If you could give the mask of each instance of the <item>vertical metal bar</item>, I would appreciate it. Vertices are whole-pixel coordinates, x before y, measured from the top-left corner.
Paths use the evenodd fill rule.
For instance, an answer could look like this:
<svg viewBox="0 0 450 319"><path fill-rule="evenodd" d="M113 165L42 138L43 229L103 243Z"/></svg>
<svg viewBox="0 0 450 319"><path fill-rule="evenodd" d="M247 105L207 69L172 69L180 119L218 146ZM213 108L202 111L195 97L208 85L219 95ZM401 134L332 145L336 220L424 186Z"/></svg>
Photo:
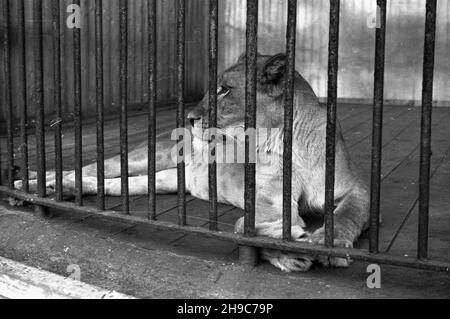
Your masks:
<svg viewBox="0 0 450 319"><path fill-rule="evenodd" d="M246 42L246 61L245 110L245 128L246 132L245 141L245 175L244 206L245 210L244 215L244 235L250 237L256 236L255 225L256 184L256 173L255 158L250 158L251 153L255 153L255 148L256 136L250 136L255 133L256 123L256 105L257 83L257 42L258 20L258 0L247 0ZM241 263L245 265L254 266L257 262L257 248L248 246L239 246L239 258Z"/></svg>
<svg viewBox="0 0 450 319"><path fill-rule="evenodd" d="M104 97L103 84L104 82L103 67L103 11L102 0L95 0L95 45L96 49L95 53L96 75L96 131L97 153L97 206L99 210L105 210L105 186L104 182L105 178L104 159Z"/></svg>
<svg viewBox="0 0 450 319"><path fill-rule="evenodd" d="M12 80L11 75L11 67L10 44L10 1L8 0L4 2L4 19L3 28L4 32L3 37L4 69L5 89L6 118L7 138L6 150L7 152L7 167L8 187L12 189L14 188L14 151L13 128L13 109L11 95L11 84Z"/></svg>
<svg viewBox="0 0 450 319"><path fill-rule="evenodd" d="M20 107L20 149L22 162L21 166L22 182L22 191L27 192L29 191L29 172L28 165L29 167L28 148L27 121L28 114L27 113L28 106L26 64L26 49L25 16L25 0L21 0L18 5L19 33L19 53L20 51L19 72L20 81L22 84L22 89L21 93L23 100L23 102Z"/></svg>
<svg viewBox="0 0 450 319"><path fill-rule="evenodd" d="M339 27L340 0L330 0L329 50L328 55L328 90L327 113L326 144L326 167L325 190L325 243L327 247L333 247L334 238L334 223L333 216L335 207L334 198L335 170L335 155L336 133L336 114L337 92L338 66Z"/></svg>
<svg viewBox="0 0 450 319"><path fill-rule="evenodd" d="M245 128L246 132L256 128L256 99L257 77L257 40L258 18L258 0L247 0L246 44L246 77L245 100ZM250 237L255 236L255 220L256 176L256 170L254 160L250 159L251 147L254 151L255 146L250 140L249 134L246 134L245 141L245 188L244 197L245 203L244 226L244 234ZM251 139L255 143L255 137Z"/></svg>
<svg viewBox="0 0 450 319"><path fill-rule="evenodd" d="M3 186L3 181L2 166L2 143L0 139L0 186Z"/></svg>
<svg viewBox="0 0 450 319"><path fill-rule="evenodd" d="M0 140L0 186L4 185L3 184L2 168L2 148L1 144L2 144Z"/></svg>
<svg viewBox="0 0 450 319"><path fill-rule="evenodd" d="M287 69L287 74L285 86L284 126L284 139L283 162L283 240L291 240L291 218L292 200L291 196L292 186L292 145L293 123L293 108L294 94L295 72L295 62L297 10L297 0L289 0L288 3L286 43Z"/></svg>
<svg viewBox="0 0 450 319"><path fill-rule="evenodd" d="M3 1L1 6L2 10L0 13L2 16L2 20L0 26L3 31L2 38L2 45L3 51L1 57L2 57L1 66L2 64L3 77L6 82L7 80L6 67L7 61L7 57L10 53L6 53L8 46L8 36L5 35L5 33L8 33L8 25L9 9L7 9L8 5L7 1ZM0 139L0 185L4 184L3 183L3 179L2 158L2 154L1 150L2 148L1 144L2 144ZM5 85L5 91L9 91L8 89ZM7 93L5 92L6 96ZM1 98L0 101L1 103Z"/></svg>
<svg viewBox="0 0 450 319"><path fill-rule="evenodd" d="M377 0L377 12L376 35L375 47L374 88L373 115L372 144L371 185L370 220L370 245L369 249L371 253L378 253L379 231L380 207L381 168L382 150L382 135L383 113L384 85L385 48L386 20L386 0Z"/></svg>
<svg viewBox="0 0 450 319"><path fill-rule="evenodd" d="M2 145L1 145L2 143L0 139L0 186L3 186L3 181L2 166Z"/></svg>
<svg viewBox="0 0 450 319"><path fill-rule="evenodd" d="M55 164L56 198L57 201L62 201L63 197L62 176L63 165L62 164L62 116L61 93L62 84L61 77L61 42L60 38L61 34L60 20L60 5L59 0L52 0L53 39L54 73L54 97L53 102L56 109L54 123L52 123L54 128L55 156Z"/></svg>
<svg viewBox="0 0 450 319"><path fill-rule="evenodd" d="M74 70L74 113L75 135L75 176L76 202L79 206L83 205L82 191L82 112L81 77L81 32L79 28L75 27L73 30ZM80 6L80 0L75 0L74 4Z"/></svg>
<svg viewBox="0 0 450 319"><path fill-rule="evenodd" d="M217 127L217 88L218 48L218 0L210 0L209 3L209 122L209 127L211 131ZM210 149L209 154L211 155L211 159L209 162L209 201L210 205L209 214L209 224L210 230L218 230L217 196L217 167L215 159L214 159L216 143L216 137L214 134L214 140L210 142Z"/></svg>
<svg viewBox="0 0 450 319"><path fill-rule="evenodd" d="M157 7L156 0L150 0L148 10L149 35L148 36L148 50L149 48L148 57L149 61L148 78L149 87L148 88L149 102L148 109L149 113L148 124L148 181L149 203L149 219L156 220L156 112L157 90L157 69L156 58L157 48L156 11Z"/></svg>
<svg viewBox="0 0 450 319"><path fill-rule="evenodd" d="M177 77L178 93L177 102L178 106L177 115L177 128L185 128L185 104L184 100L185 88L184 82L185 74L185 0L177 0ZM180 225L186 225L186 207L185 184L185 173L184 148L179 155L181 160L178 160L177 170L178 184L178 221ZM182 137L179 137L178 143L182 142Z"/></svg>
<svg viewBox="0 0 450 319"><path fill-rule="evenodd" d="M8 18L5 16L9 16L8 10L6 8L5 2L3 2L2 5L2 23L0 24L2 31L3 29L2 40L2 44L3 50L2 55L2 59L1 63L3 68L3 74L5 81L6 79L6 75L5 73L7 61L7 56L9 54L4 51L8 48L7 44L7 38L8 37L3 34L7 32L8 26L7 28L8 22L7 23ZM3 177L2 160L2 151L1 153L2 146L1 139L0 142L0 185L4 184L3 183L4 175ZM6 91L8 90L6 86L5 88ZM6 96L6 92L5 93Z"/></svg>
<svg viewBox="0 0 450 319"><path fill-rule="evenodd" d="M418 238L418 259L426 259L428 255L428 233L429 211L430 168L431 148L432 112L433 86L434 70L435 48L436 18L437 4L437 0L427 0L426 5L425 39L424 50L423 75L422 104L421 138L420 147L420 166L419 189L419 215Z"/></svg>
<svg viewBox="0 0 450 319"><path fill-rule="evenodd" d="M44 125L45 121L44 114L44 82L43 53L42 2L41 0L33 0L32 4L33 36L33 47L35 51L33 56L35 69L34 76L33 102L36 108L35 119L36 149L37 179L37 195L40 197L46 197L46 165L45 142L45 134ZM35 206L35 211L39 214L46 215L46 208L42 206Z"/></svg>
<svg viewBox="0 0 450 319"><path fill-rule="evenodd" d="M129 195L128 172L128 133L127 104L128 96L127 91L128 85L128 67L127 63L128 49L128 0L120 0L119 4L120 8L120 55L119 59L120 77L120 147L121 169L121 184L122 206L123 213L129 214Z"/></svg>

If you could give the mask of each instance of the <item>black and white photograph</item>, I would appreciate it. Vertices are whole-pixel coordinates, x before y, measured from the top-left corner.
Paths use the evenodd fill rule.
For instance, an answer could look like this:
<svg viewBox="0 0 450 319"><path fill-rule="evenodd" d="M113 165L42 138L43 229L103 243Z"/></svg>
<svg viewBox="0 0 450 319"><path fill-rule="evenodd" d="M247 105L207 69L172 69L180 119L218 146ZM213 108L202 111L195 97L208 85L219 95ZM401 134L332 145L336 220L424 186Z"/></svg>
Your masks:
<svg viewBox="0 0 450 319"><path fill-rule="evenodd" d="M450 0L0 0L0 305L12 299L110 299L151 301L162 313L175 316L217 317L232 316L269 317L299 308L298 299L450 299Z"/></svg>

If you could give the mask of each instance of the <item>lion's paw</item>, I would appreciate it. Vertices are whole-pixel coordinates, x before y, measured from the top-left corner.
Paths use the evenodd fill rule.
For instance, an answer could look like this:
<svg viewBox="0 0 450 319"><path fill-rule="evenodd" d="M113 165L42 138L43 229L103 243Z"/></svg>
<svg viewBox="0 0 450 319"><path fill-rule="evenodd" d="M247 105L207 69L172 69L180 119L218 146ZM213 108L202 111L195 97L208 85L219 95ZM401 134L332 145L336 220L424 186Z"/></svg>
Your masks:
<svg viewBox="0 0 450 319"><path fill-rule="evenodd" d="M345 258L339 257L320 256L316 259L320 264L326 267L343 268L347 268L351 265L352 261L353 260L349 257Z"/></svg>
<svg viewBox="0 0 450 319"><path fill-rule="evenodd" d="M56 181L54 180L50 181L49 180L46 184L46 191L47 195L51 195L55 194L56 190Z"/></svg>
<svg viewBox="0 0 450 319"><path fill-rule="evenodd" d="M302 239L301 241L310 243L318 245L325 245L325 232L324 227L321 227L307 237ZM336 231L335 232L334 246L338 247L349 248L353 248L353 242L342 237L337 234L341 233Z"/></svg>
<svg viewBox="0 0 450 319"><path fill-rule="evenodd" d="M10 207L11 206L20 207L25 206L25 202L22 200L11 197L9 197L8 196L7 201Z"/></svg>
<svg viewBox="0 0 450 319"><path fill-rule="evenodd" d="M285 272L292 272L294 271L305 272L309 270L313 264L312 260L301 258L297 258L292 256L286 255L279 255L281 256L269 258L269 262L276 267L280 269Z"/></svg>
<svg viewBox="0 0 450 319"><path fill-rule="evenodd" d="M19 190L21 190L23 186L23 181L21 180L18 180L14 181L14 189Z"/></svg>
<svg viewBox="0 0 450 319"><path fill-rule="evenodd" d="M324 266L329 267L345 268L349 267L352 262L351 258L349 256L344 258L343 257L339 257L319 256L317 259L318 262ZM308 237L302 240L302 241L318 245L325 245L324 229L320 228L315 232ZM353 248L353 242L349 240L340 238L335 238L333 243L334 247L349 248Z"/></svg>
<svg viewBox="0 0 450 319"><path fill-rule="evenodd" d="M7 197L6 199L9 205L12 206L24 206L25 204L23 200L18 199L11 197ZM16 190L20 190L22 187L22 181L20 180L16 180L18 181L14 181L14 189Z"/></svg>

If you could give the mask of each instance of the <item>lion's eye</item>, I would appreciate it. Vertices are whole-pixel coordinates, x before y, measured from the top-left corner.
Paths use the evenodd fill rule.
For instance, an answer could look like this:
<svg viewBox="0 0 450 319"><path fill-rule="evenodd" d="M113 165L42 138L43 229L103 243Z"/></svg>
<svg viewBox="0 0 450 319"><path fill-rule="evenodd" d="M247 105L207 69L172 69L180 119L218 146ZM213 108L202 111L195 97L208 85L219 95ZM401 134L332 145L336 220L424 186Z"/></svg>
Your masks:
<svg viewBox="0 0 450 319"><path fill-rule="evenodd" d="M227 95L230 91L230 87L220 86L217 93L219 97L223 97Z"/></svg>

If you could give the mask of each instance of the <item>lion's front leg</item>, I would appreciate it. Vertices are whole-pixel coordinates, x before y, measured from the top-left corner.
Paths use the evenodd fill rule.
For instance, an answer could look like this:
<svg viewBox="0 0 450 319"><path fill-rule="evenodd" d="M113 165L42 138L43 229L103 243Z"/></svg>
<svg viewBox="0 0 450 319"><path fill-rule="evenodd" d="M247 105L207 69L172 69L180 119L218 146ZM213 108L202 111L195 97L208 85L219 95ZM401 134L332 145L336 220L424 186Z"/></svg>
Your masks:
<svg viewBox="0 0 450 319"><path fill-rule="evenodd" d="M282 210L282 195L269 197L264 195L262 192L257 193L256 205L255 228L257 235L274 238L281 239L283 233ZM314 258L308 255L282 252L277 250L265 249L261 249L261 258L268 261L276 267L286 272L297 271L305 272L309 270L313 264ZM291 232L292 240L299 241L310 235L304 229L305 225L298 213L298 208L296 204L293 204L292 211L292 221ZM239 233L243 233L244 227L244 218L242 217L237 222L235 226L235 232Z"/></svg>
<svg viewBox="0 0 450 319"><path fill-rule="evenodd" d="M364 230L369 220L369 196L367 190L362 185L361 187L357 184L352 191L339 201L334 213L334 246L348 248L353 248L353 244ZM350 258L322 258L318 261L327 266L342 267L348 267L351 262ZM310 236L309 236L306 241L316 244L325 245L325 229L323 225Z"/></svg>
<svg viewBox="0 0 450 319"><path fill-rule="evenodd" d="M271 249L261 249L260 254L261 258L270 262L274 266L285 272L299 271L304 272L308 271L312 266L315 259L314 257L303 254L289 253ZM281 239L282 237L282 222L278 221L271 222L265 222L261 223L257 222L255 227L257 235ZM293 224L291 230L292 240L301 240L307 233L304 231L302 226ZM244 217L238 220L235 226L235 231L238 233L243 233Z"/></svg>
<svg viewBox="0 0 450 319"><path fill-rule="evenodd" d="M176 193L177 189L177 169L168 169L156 173L156 192L160 194ZM129 195L131 196L144 195L148 193L148 175L143 175L141 176L135 176L129 177ZM112 196L122 196L121 187L121 178L111 178L109 179L105 179L105 195ZM95 195L97 192L97 177L83 177L82 182L83 195ZM64 190L68 192L75 192L75 174L71 174L64 177L63 183Z"/></svg>
<svg viewBox="0 0 450 319"><path fill-rule="evenodd" d="M155 177L156 179L156 190L157 194L164 194L175 193L177 190L177 169L169 169L157 172L156 173ZM144 195L148 193L148 175L142 175L140 176L135 176L129 177L129 195L131 196ZM122 196L121 187L121 178L111 178L109 179L105 179L105 195L112 196ZM97 177L84 176L82 180L82 185L83 195L93 195L97 194ZM75 193L75 174L69 174L63 177L63 187L65 192L71 193ZM47 188L53 191L52 187L48 183Z"/></svg>
<svg viewBox="0 0 450 319"><path fill-rule="evenodd" d="M128 173L130 177L142 175L146 175L148 171L148 150L146 145L142 145L129 153L129 160ZM157 172L167 170L176 167L177 163L173 159L171 154L172 148L176 145L176 141L161 141L156 143L156 154L155 159ZM82 183L83 195L95 195L97 192L97 163L93 163L82 168ZM104 161L105 181L111 185L111 193L116 193L114 179L120 177L120 156L114 156ZM75 171L63 171L63 188L65 193L69 194L73 194L75 190ZM46 171L46 179L47 193L52 195L55 191L56 185L55 171ZM29 190L32 194L37 192L37 172L29 170ZM15 189L22 189L22 180L15 180ZM139 189L130 184L136 193L141 193Z"/></svg>
<svg viewBox="0 0 450 319"><path fill-rule="evenodd" d="M156 173L156 194L168 194L177 192L177 169L168 169ZM148 176L146 175L139 176L129 177L129 195L131 196L144 195L148 193ZM105 179L105 194L109 196L121 196L121 178L116 178L112 179Z"/></svg>

